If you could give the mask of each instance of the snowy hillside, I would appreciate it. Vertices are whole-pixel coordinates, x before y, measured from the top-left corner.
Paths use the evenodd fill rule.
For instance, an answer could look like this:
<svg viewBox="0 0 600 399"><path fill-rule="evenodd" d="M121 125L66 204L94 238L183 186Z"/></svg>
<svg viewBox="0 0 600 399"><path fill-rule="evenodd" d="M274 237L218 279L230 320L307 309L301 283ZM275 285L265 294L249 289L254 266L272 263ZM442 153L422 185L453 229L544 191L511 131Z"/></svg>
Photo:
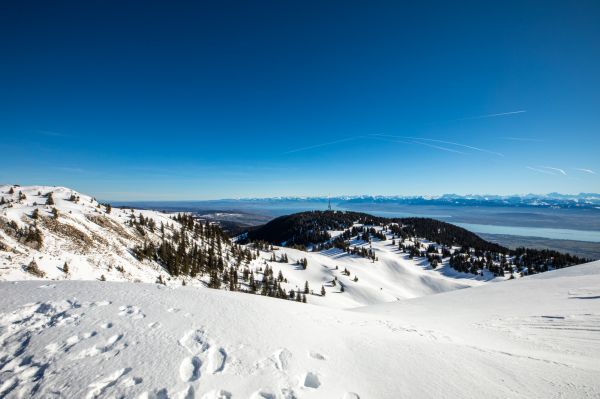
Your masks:
<svg viewBox="0 0 600 399"><path fill-rule="evenodd" d="M0 195L5 203L0 206L0 280L10 280L38 278L59 279L104 279L112 281L129 281L156 282L160 275L165 281L169 278L168 273L156 263L141 261L132 252L134 247L146 241L157 241L161 238L157 227L164 224L171 233L181 228L179 223L171 219L171 215L153 211L117 209L109 209L91 197L63 187L28 186L24 187L0 186ZM133 226L129 224L133 217L139 219L140 215L154 222L155 228ZM39 271L28 271L28 267L33 260ZM53 198L47 206L49 193Z"/></svg>
<svg viewBox="0 0 600 399"><path fill-rule="evenodd" d="M169 288L162 285L87 281L28 282L0 282L0 397L126 398L394 398L591 398L600 396L600 299L600 263L598 262L506 282L348 311L223 291L189 287Z"/></svg>
<svg viewBox="0 0 600 399"><path fill-rule="evenodd" d="M227 238L219 235L217 227L190 220L181 220L173 215L154 211L112 208L97 203L93 198L62 187L20 186L0 186L0 280L25 280L29 279L126 281L155 283L160 282L170 286L191 285L242 291L340 308L348 308L417 297L481 284L491 279L491 275L477 276L456 272L445 263L433 271L424 257L412 259L389 241L373 240L372 244L356 239L351 246L357 250L367 248L377 255L377 261L343 252L334 248L316 252L308 252L282 247L258 248L233 244ZM306 268L297 263L306 259ZM284 255L288 262L279 262Z"/></svg>
<svg viewBox="0 0 600 399"><path fill-rule="evenodd" d="M349 308L386 302L390 302L485 284L492 276L481 277L455 271L446 264L433 271L426 259L410 259L407 254L403 254L389 241L375 241L370 244L377 257L376 263L366 258L350 255L336 248L315 252L309 252L283 247L274 247L273 253L261 251L261 257L253 263L258 267L268 265L276 276L280 271L287 281L281 284L287 289L304 290L307 281L313 294L308 297L308 302L331 307ZM270 261L273 255L278 259L285 255L289 262ZM307 264L306 270L295 262L306 258ZM355 242L355 246L369 246L364 242ZM321 287L325 288L325 296L321 296Z"/></svg>

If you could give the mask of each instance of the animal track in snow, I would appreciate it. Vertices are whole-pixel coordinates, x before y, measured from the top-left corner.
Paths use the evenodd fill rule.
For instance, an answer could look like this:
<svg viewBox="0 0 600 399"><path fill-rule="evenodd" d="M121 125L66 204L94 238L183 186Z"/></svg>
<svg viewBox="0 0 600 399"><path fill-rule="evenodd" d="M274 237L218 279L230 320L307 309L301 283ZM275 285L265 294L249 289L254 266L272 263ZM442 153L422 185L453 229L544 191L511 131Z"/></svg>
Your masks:
<svg viewBox="0 0 600 399"><path fill-rule="evenodd" d="M157 328L161 327L161 323L159 322L151 322L153 323L149 323L148 326L150 328Z"/></svg>
<svg viewBox="0 0 600 399"><path fill-rule="evenodd" d="M311 351L309 354L310 357L319 360L326 360L326 357L320 353Z"/></svg>
<svg viewBox="0 0 600 399"><path fill-rule="evenodd" d="M109 322L107 323L105 323L100 326L100 327L104 329L108 329L113 327L113 323Z"/></svg>
<svg viewBox="0 0 600 399"><path fill-rule="evenodd" d="M347 392L343 394L342 399L360 399L359 395L353 392Z"/></svg>

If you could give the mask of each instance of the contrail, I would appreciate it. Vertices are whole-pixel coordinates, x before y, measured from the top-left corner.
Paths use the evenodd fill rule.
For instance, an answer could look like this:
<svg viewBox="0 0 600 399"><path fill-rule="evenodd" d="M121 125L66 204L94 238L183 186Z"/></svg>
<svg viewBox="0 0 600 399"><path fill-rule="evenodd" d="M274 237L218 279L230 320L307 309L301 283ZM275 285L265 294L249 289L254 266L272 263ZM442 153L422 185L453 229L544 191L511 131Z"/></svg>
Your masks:
<svg viewBox="0 0 600 399"><path fill-rule="evenodd" d="M445 147L435 145L421 142L415 141L413 139L412 143L426 146L437 149L449 152L451 152L466 155L466 153L460 151Z"/></svg>
<svg viewBox="0 0 600 399"><path fill-rule="evenodd" d="M556 176L556 174L552 172L543 169L535 168L530 166L526 166L526 168L539 173L542 173L550 175Z"/></svg>
<svg viewBox="0 0 600 399"><path fill-rule="evenodd" d="M574 170L575 170L591 174L595 175L596 173L596 172L590 169L580 168L574 168Z"/></svg>
<svg viewBox="0 0 600 399"><path fill-rule="evenodd" d="M500 139L516 141L533 142L543 142L545 141L541 139L522 137L513 137L507 136L509 137L500 137Z"/></svg>
<svg viewBox="0 0 600 399"><path fill-rule="evenodd" d="M467 120L480 119L497 117L504 116L519 114L527 112L526 110L518 110L516 111L506 112L502 113L488 114L470 117L462 118L457 120Z"/></svg>
<svg viewBox="0 0 600 399"><path fill-rule="evenodd" d="M310 146L294 149L285 152L285 154L294 153L312 149L327 146L336 144L349 141L355 140L360 138L364 138L364 136L355 136L357 137L352 137L338 140L330 142L322 143Z"/></svg>
<svg viewBox="0 0 600 399"><path fill-rule="evenodd" d="M544 166L541 166L541 168L543 168L556 171L565 176L568 174L562 169L553 167Z"/></svg>
<svg viewBox="0 0 600 399"><path fill-rule="evenodd" d="M398 136L390 136L375 134L369 136L374 139L392 143L413 144L421 145L441 150L445 151L450 152L466 155L466 153L456 150L449 148L434 145L413 140L409 141L395 140L386 139L383 137L400 137Z"/></svg>
<svg viewBox="0 0 600 399"><path fill-rule="evenodd" d="M426 138L413 137L405 136L378 135L381 136L394 137L407 139L434 142L451 145L465 148L477 151L488 153L495 155L504 157L504 154L468 145L448 141Z"/></svg>

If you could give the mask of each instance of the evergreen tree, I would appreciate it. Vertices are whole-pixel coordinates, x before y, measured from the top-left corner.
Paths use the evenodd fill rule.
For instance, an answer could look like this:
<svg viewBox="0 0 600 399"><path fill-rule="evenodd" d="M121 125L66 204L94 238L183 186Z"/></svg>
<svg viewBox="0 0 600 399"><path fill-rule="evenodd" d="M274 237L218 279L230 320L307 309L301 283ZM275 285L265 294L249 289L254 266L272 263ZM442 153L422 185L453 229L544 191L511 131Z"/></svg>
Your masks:
<svg viewBox="0 0 600 399"><path fill-rule="evenodd" d="M53 197L52 192L49 192L47 196L46 205L50 205L50 206L55 204L54 201Z"/></svg>
<svg viewBox="0 0 600 399"><path fill-rule="evenodd" d="M325 296L326 294L326 292L324 287L322 284L321 291L321 296Z"/></svg>
<svg viewBox="0 0 600 399"><path fill-rule="evenodd" d="M305 281L304 292L306 294L310 293L309 292L309 285L308 281Z"/></svg>

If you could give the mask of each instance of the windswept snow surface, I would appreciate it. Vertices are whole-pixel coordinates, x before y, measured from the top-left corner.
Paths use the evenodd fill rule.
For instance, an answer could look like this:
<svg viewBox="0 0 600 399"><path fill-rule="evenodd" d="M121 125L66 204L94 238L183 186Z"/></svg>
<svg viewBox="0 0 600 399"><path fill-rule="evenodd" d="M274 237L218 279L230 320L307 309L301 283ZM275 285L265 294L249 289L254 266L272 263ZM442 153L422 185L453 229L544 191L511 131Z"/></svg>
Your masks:
<svg viewBox="0 0 600 399"><path fill-rule="evenodd" d="M460 398L598 398L600 394L600 261L531 277L393 303L363 307L350 311L197 287L170 288L154 284L87 281L26 281L0 282L0 397L71 398L131 397L136 398Z"/></svg>

